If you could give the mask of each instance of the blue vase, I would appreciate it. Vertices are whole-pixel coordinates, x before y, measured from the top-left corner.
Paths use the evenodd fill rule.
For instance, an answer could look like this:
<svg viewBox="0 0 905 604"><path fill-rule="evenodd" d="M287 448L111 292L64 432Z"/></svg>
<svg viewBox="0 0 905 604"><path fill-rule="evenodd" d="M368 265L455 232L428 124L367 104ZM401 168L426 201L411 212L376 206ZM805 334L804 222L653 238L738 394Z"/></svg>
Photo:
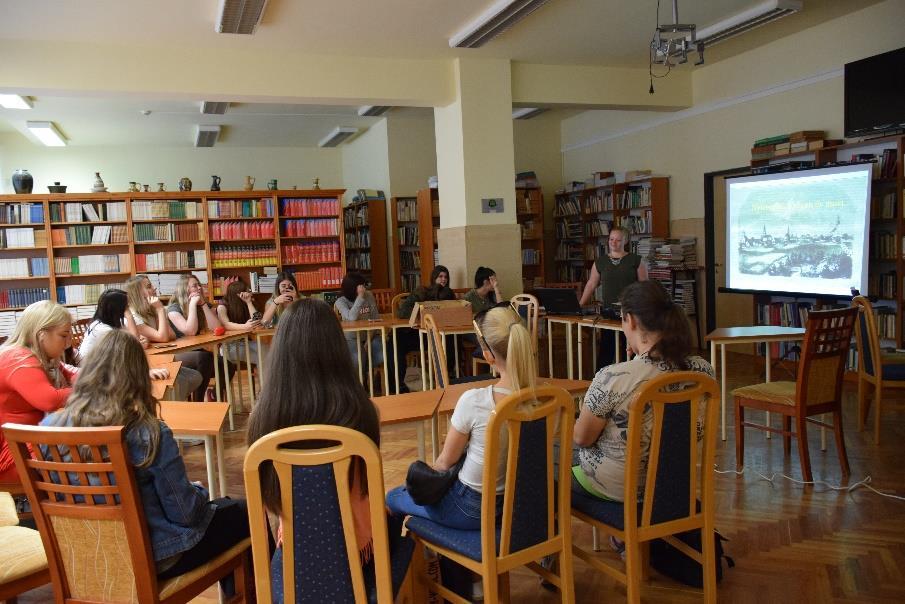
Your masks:
<svg viewBox="0 0 905 604"><path fill-rule="evenodd" d="M16 194L31 194L33 187L33 178L27 170L23 169L19 169L12 175L12 183Z"/></svg>

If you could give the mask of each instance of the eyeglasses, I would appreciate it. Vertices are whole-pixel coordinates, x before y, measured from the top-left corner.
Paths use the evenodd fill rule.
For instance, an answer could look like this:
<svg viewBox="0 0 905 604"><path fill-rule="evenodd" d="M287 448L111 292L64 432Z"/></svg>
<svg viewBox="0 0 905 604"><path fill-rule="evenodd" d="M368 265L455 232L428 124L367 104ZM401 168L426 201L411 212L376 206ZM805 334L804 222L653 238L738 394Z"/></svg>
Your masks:
<svg viewBox="0 0 905 604"><path fill-rule="evenodd" d="M518 315L517 307L510 301L504 301L498 303L491 307L475 314L473 320L473 324L476 334L483 343L483 348L489 352L495 361L495 356L480 328L479 324L483 322L488 312L497 308L508 308Z"/></svg>

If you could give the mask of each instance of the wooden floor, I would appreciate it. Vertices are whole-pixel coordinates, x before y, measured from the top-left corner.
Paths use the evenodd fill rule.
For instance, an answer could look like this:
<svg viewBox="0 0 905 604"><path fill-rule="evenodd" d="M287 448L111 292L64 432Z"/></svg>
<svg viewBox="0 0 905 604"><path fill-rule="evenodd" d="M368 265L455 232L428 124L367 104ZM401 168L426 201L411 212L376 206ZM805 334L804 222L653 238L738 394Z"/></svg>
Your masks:
<svg viewBox="0 0 905 604"><path fill-rule="evenodd" d="M729 539L726 552L735 559L736 567L727 571L718 591L721 601L737 603L796 602L905 602L905 502L886 498L862 489L849 493L820 486L802 486L779 477L781 473L800 479L800 469L793 444L793 459L783 460L781 439L768 440L752 431L748 433L744 475L720 474L716 482L716 528ZM853 483L869 475L876 489L905 496L905 392L898 401L887 401L884 415L883 444L874 447L869 433L856 432L854 387L847 385L845 427ZM396 427L384 430L382 449L387 489L402 484L408 464L416 458L415 429ZM577 602L623 601L625 590L576 560L575 577ZM701 593L652 573L641 594L645 602L700 602ZM838 485L841 480L837 456L830 436L826 453L820 451L819 431L812 430L809 437L814 478ZM241 476L245 431L239 430L226 436L229 494L235 497L243 496ZM513 602L559 602L557 594L545 591L531 572L514 573L511 581ZM730 355L730 387L763 380L749 357ZM719 445L716 467L721 470L735 469L734 439L730 431L729 440ZM185 453L190 477L204 480L203 447L193 447ZM20 602L47 602L53 598L49 586L20 597ZM590 533L578 522L574 523L574 541L590 548ZM197 602L217 602L216 589L209 589ZM753 471L776 476L773 484L760 478ZM602 551L600 555L615 560L614 554ZM245 426L246 416L239 416L239 425ZM776 372L773 379L785 379Z"/></svg>

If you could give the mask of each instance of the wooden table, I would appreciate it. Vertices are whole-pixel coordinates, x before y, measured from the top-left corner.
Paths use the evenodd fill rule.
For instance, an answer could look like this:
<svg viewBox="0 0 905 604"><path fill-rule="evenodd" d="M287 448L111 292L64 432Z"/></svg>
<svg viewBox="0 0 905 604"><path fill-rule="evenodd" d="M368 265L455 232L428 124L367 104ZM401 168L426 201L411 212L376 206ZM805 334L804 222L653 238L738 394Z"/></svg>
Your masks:
<svg viewBox="0 0 905 604"><path fill-rule="evenodd" d="M566 333L567 375L569 379L575 378L572 345L572 326L576 325L577 331L578 363L578 379L582 378L583 369L582 346L583 339L582 332L583 327L597 329L610 330L614 332L616 357L615 362L621 362L621 347L619 341L619 334L622 330L621 321L574 315L544 315L543 319L547 320L548 360L549 375L553 376L553 324L559 323L565 326ZM592 347L592 358L596 361L596 349Z"/></svg>
<svg viewBox="0 0 905 604"><path fill-rule="evenodd" d="M622 348L619 334L623 331L622 322L618 320L606 319L598 317L580 317L575 323L577 331L578 379L583 379L582 328L587 327L593 330L603 330L612 331L615 339L615 363L622 362ZM592 346L592 361L593 369L596 369L597 357L597 351L596 346Z"/></svg>
<svg viewBox="0 0 905 604"><path fill-rule="evenodd" d="M165 360L158 360L154 357L158 355L153 355L148 359L150 368L155 369L166 369L170 375L165 379L155 379L151 380L152 391L152 395L156 398L160 399L165 395L166 388L174 385L176 377L182 365L181 361Z"/></svg>
<svg viewBox="0 0 905 604"><path fill-rule="evenodd" d="M444 356L447 354L446 345L446 336L452 335L454 344L454 366L456 370L456 377L460 377L459 361L458 354L458 344L456 336L465 334L474 333L474 325L471 323L460 325L448 325L438 328L438 333L443 346ZM425 358L424 340L430 337L425 329L419 327L419 347L422 372L422 388L426 389L430 386L434 386L434 373L432 360ZM431 348L430 342L426 350L429 352Z"/></svg>
<svg viewBox="0 0 905 604"><path fill-rule="evenodd" d="M372 399L379 412L380 424L385 425L416 423L419 459L425 459L424 421L433 419L443 394L443 389L375 397ZM436 450L433 454L436 458Z"/></svg>
<svg viewBox="0 0 905 604"><path fill-rule="evenodd" d="M356 333L364 331L367 335L368 375L368 384L370 395L374 397L373 372L373 361L370 343L370 331L379 331L384 360L383 378L384 383L383 392L388 395L389 390L389 363L386 344L386 330L393 327L396 322L391 315L382 315L380 319L374 319L351 321L341 321L341 327L345 333ZM362 356L359 348L358 361L359 378L364 384Z"/></svg>
<svg viewBox="0 0 905 604"><path fill-rule="evenodd" d="M213 456L216 451L217 465L219 472L219 491L221 496L225 496L227 491L222 434L223 423L230 406L226 403L160 401L160 418L165 421L175 436L200 437L204 438L209 495L211 500L217 497L217 483Z"/></svg>
<svg viewBox="0 0 905 604"><path fill-rule="evenodd" d="M766 371L765 378L767 382L771 381L771 352L769 344L775 342L800 341L804 339L805 328L773 326L751 326L749 327L733 327L716 329L706 336L705 341L710 342L711 356L711 364L716 371L717 363L716 354L717 346L720 346L721 424L721 437L724 442L727 438L726 431L726 404L727 396L726 373L726 346L730 344L757 343L766 343L765 364ZM767 412L767 425L770 420L770 416ZM767 432L768 439L771 433Z"/></svg>

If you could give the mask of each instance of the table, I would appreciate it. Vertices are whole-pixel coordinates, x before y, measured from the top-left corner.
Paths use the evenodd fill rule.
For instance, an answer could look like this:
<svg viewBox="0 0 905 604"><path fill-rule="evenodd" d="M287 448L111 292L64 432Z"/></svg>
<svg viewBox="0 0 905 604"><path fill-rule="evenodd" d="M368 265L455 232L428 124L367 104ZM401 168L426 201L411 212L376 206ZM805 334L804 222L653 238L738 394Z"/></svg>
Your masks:
<svg viewBox="0 0 905 604"><path fill-rule="evenodd" d="M383 316L379 319L374 319L351 321L341 321L341 327L345 333L356 333L364 331L367 335L368 375L368 383L370 395L374 396L373 377L373 361L370 343L370 332L379 330L384 361L383 379L384 383L383 393L389 393L389 362L386 344L386 329L395 325L392 316ZM363 383L362 367L362 355L359 348L358 360L359 378Z"/></svg>
<svg viewBox="0 0 905 604"><path fill-rule="evenodd" d="M213 500L217 495L217 483L213 461L214 449L216 453L220 495L225 496L227 491L222 434L222 426L229 409L229 403L160 401L159 417L168 424L174 435L181 436L203 437L205 445L205 456L207 471L209 498Z"/></svg>
<svg viewBox="0 0 905 604"><path fill-rule="evenodd" d="M156 355L152 355L148 360L150 369L168 369L169 377L163 380L157 379L151 380L152 394L154 397L159 399L164 396L167 387L173 386L178 372L182 365L181 361L172 361L172 355L160 355L162 359L156 359Z"/></svg>
<svg viewBox="0 0 905 604"><path fill-rule="evenodd" d="M582 327L588 327L594 329L610 330L614 332L616 356L616 362L621 362L621 347L619 341L619 332L623 331L621 321L573 315L546 315L542 317L547 321L548 355L549 375L553 376L553 350L552 325L558 323L564 325L566 330L567 375L570 380L574 378L574 367L572 345L572 326L576 325L577 331L578 363L578 379L582 378L583 369L582 346L583 339L582 334ZM592 357L596 360L596 349L592 349Z"/></svg>
<svg viewBox="0 0 905 604"><path fill-rule="evenodd" d="M424 421L433 419L443 394L443 389L433 390L375 397L372 400L377 408L381 425L387 425L411 423L417 423L418 454L420 459L425 459L424 431ZM436 450L433 454L436 458Z"/></svg>
<svg viewBox="0 0 905 604"><path fill-rule="evenodd" d="M773 326L750 326L746 327L717 328L705 337L705 341L710 342L711 354L711 363L715 371L717 366L716 353L717 346L720 346L721 424L721 437L724 442L727 438L726 431L726 402L727 398L726 373L726 346L730 344L787 342L804 340L805 328ZM771 348L767 344L765 357L766 377L767 382L771 381ZM767 413L767 422L769 425L769 413ZM768 431L767 438L771 437Z"/></svg>

